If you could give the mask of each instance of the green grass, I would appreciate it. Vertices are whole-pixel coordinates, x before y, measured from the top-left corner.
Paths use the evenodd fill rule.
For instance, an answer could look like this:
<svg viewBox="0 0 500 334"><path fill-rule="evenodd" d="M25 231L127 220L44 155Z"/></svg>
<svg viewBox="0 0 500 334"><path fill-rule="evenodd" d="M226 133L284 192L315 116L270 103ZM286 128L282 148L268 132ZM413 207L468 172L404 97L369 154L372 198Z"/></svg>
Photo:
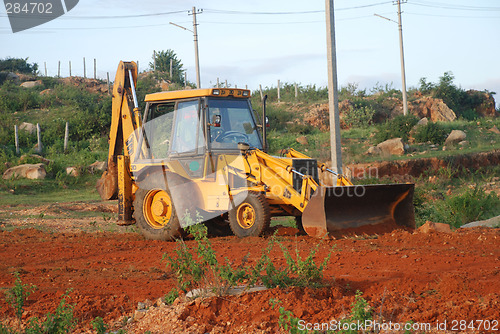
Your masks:
<svg viewBox="0 0 500 334"><path fill-rule="evenodd" d="M61 183L60 181L52 179L36 180L18 179L20 180L0 180L0 202L4 205L38 206L44 204L58 202L72 202L76 201L87 202L96 202L101 200L95 188L96 181L99 177L95 175L87 175L76 179L72 184Z"/></svg>

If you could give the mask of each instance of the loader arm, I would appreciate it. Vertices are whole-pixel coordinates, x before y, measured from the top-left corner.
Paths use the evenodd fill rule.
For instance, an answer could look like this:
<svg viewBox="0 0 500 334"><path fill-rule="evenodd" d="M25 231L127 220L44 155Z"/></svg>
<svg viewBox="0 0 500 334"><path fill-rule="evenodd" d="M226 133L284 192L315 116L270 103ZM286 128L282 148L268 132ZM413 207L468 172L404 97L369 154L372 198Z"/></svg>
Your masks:
<svg viewBox="0 0 500 334"><path fill-rule="evenodd" d="M118 156L125 156L128 162L122 165L128 170L129 164L133 162L133 150L137 145L136 130L140 128L142 123L135 93L135 88L137 80L137 66L135 62L126 62L120 61L113 86L112 105L112 114L109 138L108 167L97 184L97 189L102 199L107 200L116 198L118 194L119 173L121 178L126 177L125 171L118 172Z"/></svg>

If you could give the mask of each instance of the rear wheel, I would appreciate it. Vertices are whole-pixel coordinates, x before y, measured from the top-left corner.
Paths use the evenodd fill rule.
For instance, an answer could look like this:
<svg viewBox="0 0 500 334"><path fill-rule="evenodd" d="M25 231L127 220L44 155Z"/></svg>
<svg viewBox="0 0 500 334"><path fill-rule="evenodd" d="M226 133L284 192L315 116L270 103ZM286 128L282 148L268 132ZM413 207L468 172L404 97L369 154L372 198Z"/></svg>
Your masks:
<svg viewBox="0 0 500 334"><path fill-rule="evenodd" d="M142 188L137 190L135 194L134 207L134 217L141 232L147 239L164 240L173 240L181 237L182 229L167 186L164 189L148 187L149 183L145 181L145 185L141 184Z"/></svg>
<svg viewBox="0 0 500 334"><path fill-rule="evenodd" d="M236 199L237 206L229 211L229 223L231 229L235 235L241 238L251 236L258 236L268 229L270 224L270 211L268 203L262 194L254 192L248 192L245 197L239 195Z"/></svg>

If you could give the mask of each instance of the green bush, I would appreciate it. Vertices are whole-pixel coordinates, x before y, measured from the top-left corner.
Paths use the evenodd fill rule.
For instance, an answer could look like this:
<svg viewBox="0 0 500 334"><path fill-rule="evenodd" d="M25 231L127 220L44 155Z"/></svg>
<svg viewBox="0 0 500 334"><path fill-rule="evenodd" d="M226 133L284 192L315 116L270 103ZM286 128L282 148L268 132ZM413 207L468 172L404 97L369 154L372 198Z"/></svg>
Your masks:
<svg viewBox="0 0 500 334"><path fill-rule="evenodd" d="M439 210L439 214L441 217L442 221L456 228L473 221L488 219L495 216L500 215L500 199L493 191L488 194L482 189L477 186L476 187L465 192L464 194L452 197L446 199L443 206Z"/></svg>
<svg viewBox="0 0 500 334"><path fill-rule="evenodd" d="M430 122L424 125L417 127L414 137L415 141L421 143L430 142L438 145L442 145L447 137L447 130L439 123Z"/></svg>
<svg viewBox="0 0 500 334"><path fill-rule="evenodd" d="M379 129L375 136L376 143L379 143L389 139L396 138L402 138L404 142L408 140L409 134L412 129L418 122L418 118L413 115L399 115L392 119L388 121L379 127Z"/></svg>
<svg viewBox="0 0 500 334"><path fill-rule="evenodd" d="M29 74L33 74L33 75L37 74L38 67L38 63L28 63L28 58L23 59L21 58L14 58L8 57L0 60L0 71L7 71L11 72Z"/></svg>
<svg viewBox="0 0 500 334"><path fill-rule="evenodd" d="M344 116L343 120L349 127L353 127L357 128L362 127L366 127L372 124L374 116L376 112L369 106L362 106L356 105L354 107L350 105L348 110L344 112Z"/></svg>

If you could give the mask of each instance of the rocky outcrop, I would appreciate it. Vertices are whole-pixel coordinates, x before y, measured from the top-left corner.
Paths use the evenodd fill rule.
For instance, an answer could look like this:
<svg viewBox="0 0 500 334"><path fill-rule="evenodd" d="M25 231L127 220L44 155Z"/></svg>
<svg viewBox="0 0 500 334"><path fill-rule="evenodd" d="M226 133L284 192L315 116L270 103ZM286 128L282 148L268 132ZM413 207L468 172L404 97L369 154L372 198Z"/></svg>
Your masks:
<svg viewBox="0 0 500 334"><path fill-rule="evenodd" d="M433 122L440 121L453 121L457 118L455 113L442 101L444 100L425 96L423 96L412 102L409 106L410 112L420 118L426 117Z"/></svg>
<svg viewBox="0 0 500 334"><path fill-rule="evenodd" d="M328 104L316 104L309 110L305 114L302 121L304 124L308 124L315 128L319 129L320 131L324 132L329 130L329 111Z"/></svg>
<svg viewBox="0 0 500 334"><path fill-rule="evenodd" d="M499 116L499 115L495 108L495 102L494 98L492 94L488 92L472 90L469 90L466 92L472 101L477 101L478 105L475 108L476 113L481 116L491 117L495 117Z"/></svg>
<svg viewBox="0 0 500 334"><path fill-rule="evenodd" d="M3 175L3 179L19 178L36 179L44 179L46 175L45 166L41 163L37 164L26 164L12 167L6 170Z"/></svg>

